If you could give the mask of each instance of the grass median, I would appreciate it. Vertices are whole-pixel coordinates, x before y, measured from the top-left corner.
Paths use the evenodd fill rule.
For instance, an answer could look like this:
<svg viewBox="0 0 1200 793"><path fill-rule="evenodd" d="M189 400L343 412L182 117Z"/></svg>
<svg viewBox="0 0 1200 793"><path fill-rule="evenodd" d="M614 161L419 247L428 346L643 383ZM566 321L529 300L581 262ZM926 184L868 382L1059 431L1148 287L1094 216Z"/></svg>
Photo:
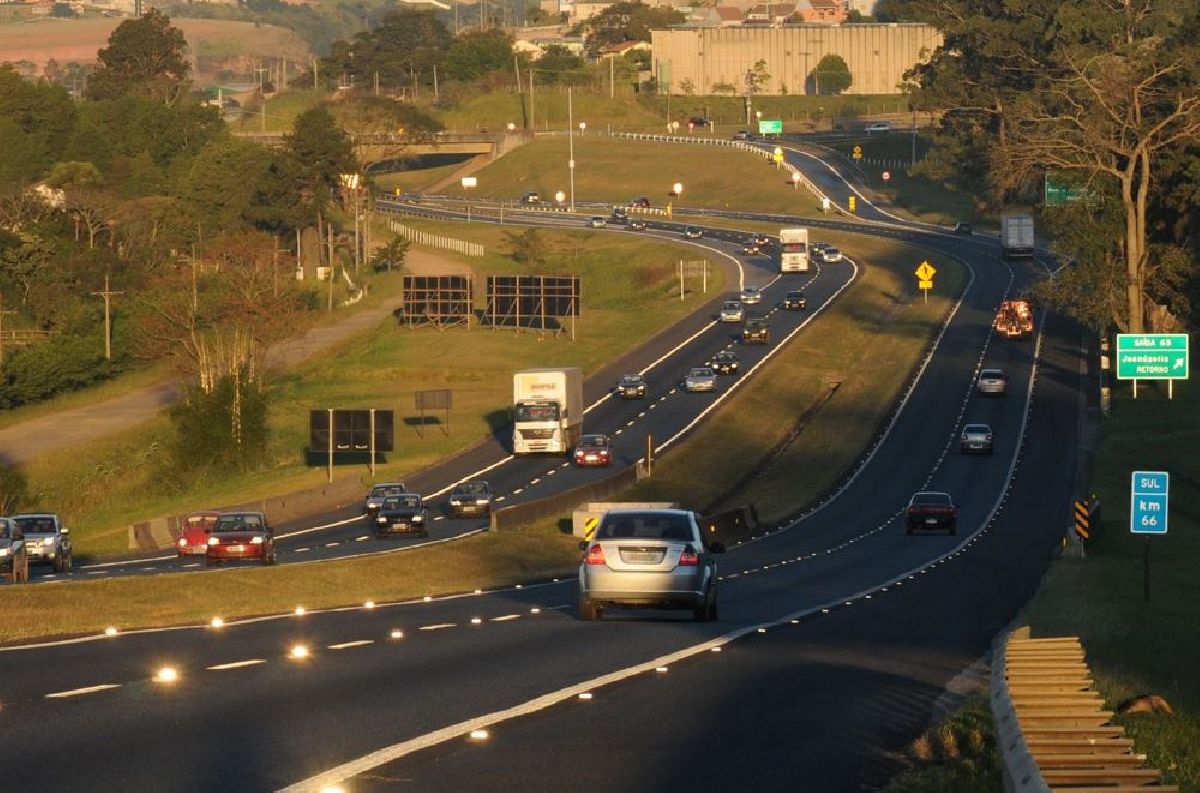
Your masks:
<svg viewBox="0 0 1200 793"><path fill-rule="evenodd" d="M845 237L833 240L867 266L860 279L829 309L829 313L796 340L654 472L656 477L622 498L641 498L642 487L689 505L703 505L762 465L764 454L796 429L793 422L769 418L796 415L807 405L814 386L819 389L833 373L844 379L838 402L801 428L785 455L764 471L755 485L780 496L763 507L770 513L790 513L821 493L858 457L871 431L887 414L893 398L927 343L962 280L954 262L937 260L945 286L925 304L912 291L911 262L931 255L894 241ZM286 612L298 605L314 608L468 591L541 578L573 575L578 556L575 539L560 533L558 518L515 530L488 534L429 548L353 560L285 565L275 568L157 575L41 586L0 588L0 610L12 617L0 624L0 640L98 632L110 624L123 629L155 625L201 623L216 615L224 618ZM835 329L845 356L829 366L813 364L811 349ZM793 466L813 465L822 475L797 483ZM845 435L847 414L864 429L862 438ZM862 360L868 348L877 348L877 358ZM728 438L741 439L731 450Z"/></svg>

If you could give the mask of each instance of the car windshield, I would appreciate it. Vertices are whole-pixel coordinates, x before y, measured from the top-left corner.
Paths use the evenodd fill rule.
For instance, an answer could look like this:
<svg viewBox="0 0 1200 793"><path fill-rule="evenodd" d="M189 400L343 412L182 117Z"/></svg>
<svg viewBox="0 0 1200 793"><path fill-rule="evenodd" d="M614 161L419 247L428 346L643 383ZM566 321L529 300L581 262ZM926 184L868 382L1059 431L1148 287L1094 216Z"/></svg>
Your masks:
<svg viewBox="0 0 1200 793"><path fill-rule="evenodd" d="M740 309L740 304L736 302L732 301L728 301L723 304L723 309L727 310L731 310L735 311Z"/></svg>
<svg viewBox="0 0 1200 793"><path fill-rule="evenodd" d="M622 385L627 386L637 386L642 384L642 378L637 376L624 376L621 381Z"/></svg>
<svg viewBox="0 0 1200 793"><path fill-rule="evenodd" d="M975 424L969 424L964 427L964 433L971 434L986 434L990 433L990 429L987 425Z"/></svg>
<svg viewBox="0 0 1200 793"><path fill-rule="evenodd" d="M831 256L835 256L840 255L839 249L835 247L827 247L825 250L825 254Z"/></svg>
<svg viewBox="0 0 1200 793"><path fill-rule="evenodd" d="M786 298L791 299L800 299L804 296L802 292L798 291L793 291L786 294Z"/></svg>
<svg viewBox="0 0 1200 793"><path fill-rule="evenodd" d="M223 515L217 519L212 531L219 533L224 532L262 531L264 527L261 518L256 515Z"/></svg>
<svg viewBox="0 0 1200 793"><path fill-rule="evenodd" d="M621 513L606 515L597 532L597 539L656 539L694 542L696 538L692 525L686 514L668 513Z"/></svg>
<svg viewBox="0 0 1200 793"><path fill-rule="evenodd" d="M765 321L760 319L751 319L746 323L746 327L752 329L757 329L765 327Z"/></svg>
<svg viewBox="0 0 1200 793"><path fill-rule="evenodd" d="M608 446L608 440L606 436L600 435L594 435L590 436L583 436L580 440L578 444L580 448L603 448Z"/></svg>
<svg viewBox="0 0 1200 793"><path fill-rule="evenodd" d="M918 506L948 506L952 503L949 494L932 492L914 494L912 501L913 505Z"/></svg>
<svg viewBox="0 0 1200 793"><path fill-rule="evenodd" d="M51 534L56 533L55 524L53 518L37 517L19 517L12 520L22 531L25 535L41 533L44 534Z"/></svg>
<svg viewBox="0 0 1200 793"><path fill-rule="evenodd" d="M383 506L383 510L394 510L419 508L421 505L421 498L417 495L408 494L400 496L390 497L385 500Z"/></svg>
<svg viewBox="0 0 1200 793"><path fill-rule="evenodd" d="M10 522L4 519L0 519L0 539L10 539L11 537L12 531Z"/></svg>
<svg viewBox="0 0 1200 793"><path fill-rule="evenodd" d="M705 368L696 368L691 370L690 376L700 378L711 377L713 373L711 369Z"/></svg>
<svg viewBox="0 0 1200 793"><path fill-rule="evenodd" d="M383 486L376 486L372 488L370 495L373 497L384 497L398 495L404 493L404 488L401 486L389 485Z"/></svg>
<svg viewBox="0 0 1200 793"><path fill-rule="evenodd" d="M515 408L515 420L520 422L537 421L559 421L559 408L557 404L518 404Z"/></svg>
<svg viewBox="0 0 1200 793"><path fill-rule="evenodd" d="M189 515L186 519L186 524L189 529L210 529L218 520L218 515Z"/></svg>
<svg viewBox="0 0 1200 793"><path fill-rule="evenodd" d="M980 379L1003 379L1004 373L999 370L985 370L981 372Z"/></svg>
<svg viewBox="0 0 1200 793"><path fill-rule="evenodd" d="M736 361L737 359L734 353L726 351L727 352L721 352L714 356L713 360L721 362L732 361Z"/></svg>
<svg viewBox="0 0 1200 793"><path fill-rule="evenodd" d="M464 495L487 495L488 486L482 482L469 482L461 484L456 488L456 493Z"/></svg>

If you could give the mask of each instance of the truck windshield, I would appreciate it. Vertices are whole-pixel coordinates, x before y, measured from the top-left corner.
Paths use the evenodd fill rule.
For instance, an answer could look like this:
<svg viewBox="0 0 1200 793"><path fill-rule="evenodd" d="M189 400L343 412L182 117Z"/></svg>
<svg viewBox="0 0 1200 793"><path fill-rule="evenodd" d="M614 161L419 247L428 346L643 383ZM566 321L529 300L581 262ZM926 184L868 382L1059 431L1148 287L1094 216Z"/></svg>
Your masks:
<svg viewBox="0 0 1200 793"><path fill-rule="evenodd" d="M532 404L518 403L515 408L515 421L519 422L550 421L559 421L559 406L555 404Z"/></svg>
<svg viewBox="0 0 1200 793"><path fill-rule="evenodd" d="M787 253L806 253L807 244L803 242L785 242L781 243L781 251Z"/></svg>

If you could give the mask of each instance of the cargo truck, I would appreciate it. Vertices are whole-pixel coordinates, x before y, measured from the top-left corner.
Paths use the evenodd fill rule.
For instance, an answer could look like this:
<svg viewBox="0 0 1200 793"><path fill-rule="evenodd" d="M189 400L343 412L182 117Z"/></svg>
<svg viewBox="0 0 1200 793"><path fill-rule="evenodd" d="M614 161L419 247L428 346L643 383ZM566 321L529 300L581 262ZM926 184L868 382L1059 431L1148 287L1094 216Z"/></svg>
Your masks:
<svg viewBox="0 0 1200 793"><path fill-rule="evenodd" d="M998 308L994 325L998 334L1007 338L1019 338L1033 334L1033 315L1032 308L1028 300L1020 299L1003 301Z"/></svg>
<svg viewBox="0 0 1200 793"><path fill-rule="evenodd" d="M544 453L567 454L574 447L582 432L583 410L583 377L579 368L540 368L517 371L513 377L513 455L523 455Z"/></svg>
<svg viewBox="0 0 1200 793"><path fill-rule="evenodd" d="M1005 258L1032 257L1035 249L1034 222L1030 215L1007 215L1002 218L1002 226L1001 235L1002 251Z"/></svg>
<svg viewBox="0 0 1200 793"><path fill-rule="evenodd" d="M780 242L780 273L805 272L809 271L808 229L804 228L794 228L790 229L782 229L779 234Z"/></svg>

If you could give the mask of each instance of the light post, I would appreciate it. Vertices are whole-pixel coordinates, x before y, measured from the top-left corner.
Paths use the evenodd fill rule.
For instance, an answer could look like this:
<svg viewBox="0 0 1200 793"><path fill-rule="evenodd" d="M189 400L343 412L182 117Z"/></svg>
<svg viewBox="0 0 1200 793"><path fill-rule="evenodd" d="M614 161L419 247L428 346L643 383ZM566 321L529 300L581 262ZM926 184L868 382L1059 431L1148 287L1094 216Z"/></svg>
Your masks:
<svg viewBox="0 0 1200 793"><path fill-rule="evenodd" d="M574 174L575 162L573 152L573 134L574 130L573 115L572 90L569 86L568 91L568 120L569 154L568 167L569 171L570 189L570 200L569 211L574 212L575 208Z"/></svg>
<svg viewBox="0 0 1200 793"><path fill-rule="evenodd" d="M681 195L683 190L683 186L682 183L677 182L672 185L672 195L677 197Z"/></svg>
<svg viewBox="0 0 1200 793"><path fill-rule="evenodd" d="M792 171L792 179L794 191L798 191L798 186L801 179L801 175L799 171Z"/></svg>
<svg viewBox="0 0 1200 793"><path fill-rule="evenodd" d="M756 132L761 130L761 120L763 114L761 110L757 110L755 113L756 120L759 126Z"/></svg>
<svg viewBox="0 0 1200 793"><path fill-rule="evenodd" d="M578 126L581 134L582 135L585 133L586 129L586 122L580 122Z"/></svg>

